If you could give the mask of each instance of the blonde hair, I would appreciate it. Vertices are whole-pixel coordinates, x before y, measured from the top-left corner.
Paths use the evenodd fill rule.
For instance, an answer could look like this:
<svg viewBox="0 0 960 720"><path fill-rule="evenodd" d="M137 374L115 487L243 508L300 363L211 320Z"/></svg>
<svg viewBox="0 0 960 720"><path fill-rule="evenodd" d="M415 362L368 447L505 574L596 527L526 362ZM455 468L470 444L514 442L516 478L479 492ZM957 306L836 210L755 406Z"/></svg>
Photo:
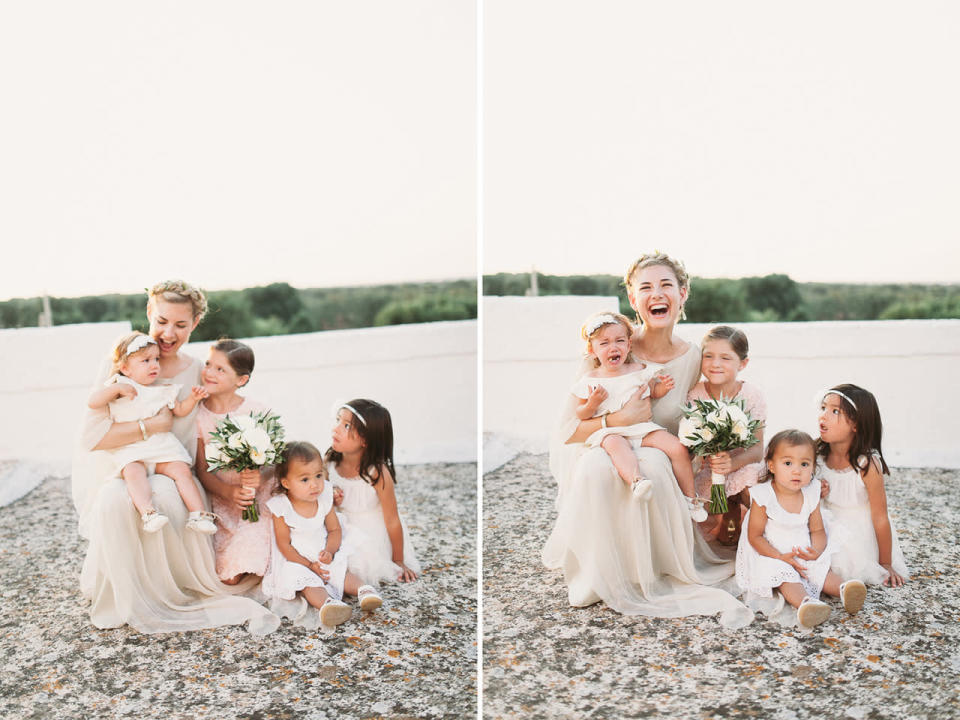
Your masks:
<svg viewBox="0 0 960 720"><path fill-rule="evenodd" d="M630 267L624 276L623 285L629 290L634 275L640 270L647 267L658 265L664 266L671 270L676 277L679 285L679 289L687 291L687 296L689 300L690 284L690 278L682 261L674 258L658 250L654 250L655 252L642 254ZM680 312L680 319L685 321L686 315L682 306ZM637 322L641 323L638 313Z"/></svg>
<svg viewBox="0 0 960 720"><path fill-rule="evenodd" d="M120 368L128 356L128 349L132 342L138 337L142 336L149 337L144 333L139 331L135 331L120 338L117 342L113 350L111 357L112 366L111 371L112 374L122 374ZM151 344L156 345L151 337L151 342L138 350L130 354L134 355L150 347Z"/></svg>
<svg viewBox="0 0 960 720"><path fill-rule="evenodd" d="M607 311L591 314L581 326L580 331L581 338L586 342L585 352L585 356L589 356L591 352L591 341L597 337L604 327L613 324L620 324L625 330L627 335L628 345L633 333L633 326L629 319L620 313ZM605 320L597 324L597 321L605 316L613 319L615 323ZM599 367L599 360L595 357L594 359L595 367ZM632 357L628 351L628 360Z"/></svg>
<svg viewBox="0 0 960 720"><path fill-rule="evenodd" d="M148 292L148 310L152 309L154 301L158 298L167 302L178 304L191 303L193 318L198 321L203 318L207 311L208 304L204 291L182 280L167 280L154 285Z"/></svg>

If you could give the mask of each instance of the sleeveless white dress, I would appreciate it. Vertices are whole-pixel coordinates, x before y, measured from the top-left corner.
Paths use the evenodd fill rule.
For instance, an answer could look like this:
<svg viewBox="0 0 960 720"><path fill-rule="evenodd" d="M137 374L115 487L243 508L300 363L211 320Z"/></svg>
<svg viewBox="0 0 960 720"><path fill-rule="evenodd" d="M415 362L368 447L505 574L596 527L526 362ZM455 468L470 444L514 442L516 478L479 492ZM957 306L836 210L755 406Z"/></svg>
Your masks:
<svg viewBox="0 0 960 720"><path fill-rule="evenodd" d="M177 384L164 384L159 381L152 385L146 386L122 375L113 375L105 385L116 383L132 386L137 392L136 398L121 397L109 403L110 418L115 422L126 422L149 419L164 407L172 408L176 405L182 386ZM132 462L141 462L145 464L148 475L153 474L156 463L176 461L192 464L192 459L182 444L172 432L151 434L146 440L140 440L124 446L107 451L116 463L116 473L119 474L123 467Z"/></svg>
<svg viewBox="0 0 960 720"><path fill-rule="evenodd" d="M818 457L817 474L829 483L829 493L823 502L826 511L824 517L829 529L836 524L844 527L850 538L832 559L832 570L845 579L856 578L868 584L882 584L889 574L879 563L879 550L870 510L868 495L859 472L852 467L841 470L832 470ZM888 515L892 539L891 566L900 575L907 579L910 573L900 546L895 525ZM867 459L861 455L860 461L865 465Z"/></svg>
<svg viewBox="0 0 960 720"><path fill-rule="evenodd" d="M550 468L558 484L557 519L541 556L546 567L563 570L570 605L584 606L601 601L620 614L666 617L719 614L722 625L740 628L753 620L753 613L737 599L739 591L734 578L734 562L716 556L693 524L666 455L658 449L642 447L639 441L631 441L644 476L652 482L652 493L648 503L635 503L603 448L589 448L583 443L566 443L578 425L575 397L569 396L551 442ZM675 433L686 395L700 376L700 349L692 343L682 355L664 364L662 370L673 376L676 386L653 404L653 422ZM578 378L589 370L582 362Z"/></svg>
<svg viewBox="0 0 960 720"><path fill-rule="evenodd" d="M736 575L738 584L747 594L748 605L753 595L759 598L771 598L773 589L786 582L801 584L808 595L817 599L822 590L825 577L830 568L831 556L839 549L829 532L826 548L815 561L800 561L807 567L807 577L802 577L796 569L784 561L762 555L750 543L747 530L751 511L747 512L743 525L744 529L739 540L736 562ZM809 485L801 489L803 504L799 513L789 512L781 506L774 491L771 481L760 483L751 488L751 502L766 508L767 520L762 536L780 552L786 552L795 547L809 547L811 543L809 528L809 518L820 502L820 482L814 478Z"/></svg>
<svg viewBox="0 0 960 720"><path fill-rule="evenodd" d="M607 391L608 396L598 408L594 417L620 410L636 391L638 387L646 383L653 377L663 371L663 365L647 363L642 369L615 377L592 377L585 375L578 379L571 389L572 394L581 399L589 397L592 387L599 385ZM641 439L650 432L665 429L653 421L628 426L600 428L588 437L585 443L589 448L600 446L603 439L610 435L616 435L631 439ZM641 397L650 397L649 387Z"/></svg>
<svg viewBox="0 0 960 720"><path fill-rule="evenodd" d="M364 583L374 585L383 582L396 582L401 570L393 560L392 544L386 530L381 502L375 488L361 477L345 478L338 473L335 464L330 463L328 467L331 483L343 490L344 496L337 513L344 519L344 536L351 535L352 552L349 561L349 570L359 576ZM421 565L410 539L406 526L402 526L404 564L419 575L421 571Z"/></svg>
<svg viewBox="0 0 960 720"><path fill-rule="evenodd" d="M263 578L262 589L265 595L272 599L293 600L297 592L307 587L319 587L325 589L330 596L340 600L343 595L344 580L348 564L349 548L344 548L343 541L330 564L320 564L331 573L326 581L304 565L288 560L280 551L277 545L275 535L271 535L271 555L269 568ZM304 517L296 511L285 493L275 495L266 502L272 515L281 517L290 529L290 543L297 552L312 562L317 560L327 541L326 517L333 505L332 486L328 481L319 495L317 513L312 517Z"/></svg>
<svg viewBox="0 0 960 720"><path fill-rule="evenodd" d="M85 411L78 439L72 471L72 495L79 518L79 534L90 541L80 576L80 591L90 602L91 623L100 628L114 628L126 624L143 633L174 632L246 623L252 634L266 634L279 627L280 619L256 601L239 595L250 591L256 584L255 580L232 586L223 585L216 576L211 537L183 530L188 514L173 480L163 474L149 476L155 507L171 520L160 532L145 534L124 482L113 472L114 462L109 452L92 450L113 424L107 409ZM158 380L155 384L181 385L178 399L183 399L200 380L201 362L192 357L190 363L174 377ZM196 410L183 418L174 418L172 432L192 456L196 450ZM110 373L110 361L105 361L92 388L101 388Z"/></svg>

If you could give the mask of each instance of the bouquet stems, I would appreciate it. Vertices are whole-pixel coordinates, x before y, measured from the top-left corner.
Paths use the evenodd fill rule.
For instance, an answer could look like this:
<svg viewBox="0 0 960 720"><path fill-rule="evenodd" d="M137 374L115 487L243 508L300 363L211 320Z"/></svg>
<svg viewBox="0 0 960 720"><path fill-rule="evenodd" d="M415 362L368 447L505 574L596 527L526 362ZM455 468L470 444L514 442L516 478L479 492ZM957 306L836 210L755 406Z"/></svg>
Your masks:
<svg viewBox="0 0 960 720"><path fill-rule="evenodd" d="M728 512L728 506L725 489L725 476L719 473L711 472L711 478L712 482L709 509L710 514L722 514Z"/></svg>
<svg viewBox="0 0 960 720"><path fill-rule="evenodd" d="M259 518L258 508L256 502L244 509L242 515L242 519L251 522L257 522Z"/></svg>

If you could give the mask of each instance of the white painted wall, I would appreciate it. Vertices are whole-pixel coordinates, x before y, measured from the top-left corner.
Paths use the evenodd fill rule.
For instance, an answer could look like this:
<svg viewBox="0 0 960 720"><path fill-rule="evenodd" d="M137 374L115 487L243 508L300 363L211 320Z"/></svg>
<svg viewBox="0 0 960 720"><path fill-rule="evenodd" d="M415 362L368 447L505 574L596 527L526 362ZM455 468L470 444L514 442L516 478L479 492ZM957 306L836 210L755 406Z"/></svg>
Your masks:
<svg viewBox="0 0 960 720"><path fill-rule="evenodd" d="M328 446L333 401L370 396L391 410L395 432L395 454L397 463L476 462L476 384L477 321L459 321L360 329L249 339L245 340L255 351L256 367L246 394L272 406L283 418L289 439L308 439L323 448ZM96 370L117 337L130 329L128 322L0 330L0 459L43 460L61 472L68 470L76 431ZM203 359L211 342L188 344L186 351Z"/></svg>
<svg viewBox="0 0 960 720"><path fill-rule="evenodd" d="M749 336L751 362L741 375L764 389L768 405L768 437L778 430L794 426L815 435L820 390L846 381L866 388L876 395L884 424L883 454L893 466L960 467L957 412L960 400L960 320L914 320L900 321L781 323L736 323ZM514 447L546 451L549 434L577 367L582 345L578 328L589 313L617 309L615 297L487 297L483 298L484 325L484 468L491 468ZM697 343L713 324L680 323L677 333L685 339Z"/></svg>

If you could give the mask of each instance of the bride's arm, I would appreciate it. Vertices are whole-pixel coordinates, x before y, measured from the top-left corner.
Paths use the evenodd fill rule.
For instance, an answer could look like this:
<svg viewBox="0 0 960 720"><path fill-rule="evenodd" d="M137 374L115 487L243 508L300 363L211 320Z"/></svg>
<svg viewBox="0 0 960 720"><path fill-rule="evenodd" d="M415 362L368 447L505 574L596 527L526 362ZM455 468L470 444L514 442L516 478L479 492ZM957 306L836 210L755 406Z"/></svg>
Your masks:
<svg viewBox="0 0 960 720"><path fill-rule="evenodd" d="M624 406L619 410L606 415L606 427L621 427L649 421L652 419L652 409L649 397L643 399L641 396L646 388L646 384L638 388ZM567 440L566 444L583 442L594 432L603 427L602 418L589 418L578 423L574 432Z"/></svg>
<svg viewBox="0 0 960 720"><path fill-rule="evenodd" d="M129 422L114 422L92 450L109 450L124 446L144 439L139 422L131 421ZM173 426L173 413L167 408L163 408L155 415L142 421L148 436L164 432L169 432Z"/></svg>

